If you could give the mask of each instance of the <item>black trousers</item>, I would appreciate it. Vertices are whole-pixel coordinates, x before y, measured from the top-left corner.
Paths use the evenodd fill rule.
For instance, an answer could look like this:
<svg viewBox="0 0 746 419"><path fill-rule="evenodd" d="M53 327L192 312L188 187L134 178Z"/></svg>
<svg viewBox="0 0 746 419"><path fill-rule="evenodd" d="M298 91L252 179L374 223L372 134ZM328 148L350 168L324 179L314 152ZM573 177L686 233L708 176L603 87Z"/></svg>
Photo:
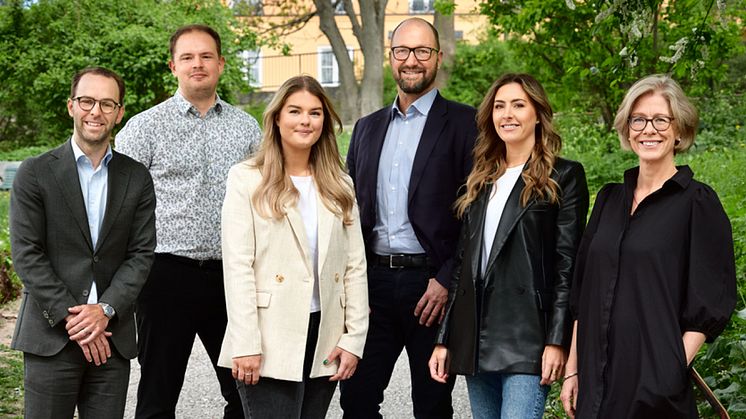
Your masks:
<svg viewBox="0 0 746 419"><path fill-rule="evenodd" d="M223 396L227 403L224 410L224 418L243 418L241 403L230 369L218 367L217 363L227 322L221 260L201 262L168 254L157 254L149 277L138 299L137 307L138 343L141 374L137 397L136 418L175 418L175 411L195 337L199 336L212 362Z"/></svg>
<svg viewBox="0 0 746 419"><path fill-rule="evenodd" d="M455 376L451 377L447 384L441 384L431 379L427 363L434 347L437 325L427 327L419 324L419 318L414 316L415 306L425 291L429 280L435 275L430 268L391 268L369 264L368 273L369 303L371 308L369 329L363 356L352 379L340 383L341 396L340 400L345 418L355 419L382 418L379 410L396 362L403 348L407 349L412 383L412 398L415 418L451 418L453 414L451 395L455 382Z"/></svg>
<svg viewBox="0 0 746 419"><path fill-rule="evenodd" d="M275 379L267 377L261 377L256 385L249 385L237 381L240 396L242 401L246 419L262 419L266 418L281 419L321 419L325 417L336 387L336 381L329 381L329 376L313 378L309 377L317 343L321 312L311 313L310 318L304 359L303 376L303 381L299 382Z"/></svg>
<svg viewBox="0 0 746 419"><path fill-rule="evenodd" d="M24 353L24 399L25 419L72 419L77 405L80 418L123 418L130 371L130 360L123 358L109 340L113 356L100 366L87 362L77 342L70 341L58 354L47 357Z"/></svg>

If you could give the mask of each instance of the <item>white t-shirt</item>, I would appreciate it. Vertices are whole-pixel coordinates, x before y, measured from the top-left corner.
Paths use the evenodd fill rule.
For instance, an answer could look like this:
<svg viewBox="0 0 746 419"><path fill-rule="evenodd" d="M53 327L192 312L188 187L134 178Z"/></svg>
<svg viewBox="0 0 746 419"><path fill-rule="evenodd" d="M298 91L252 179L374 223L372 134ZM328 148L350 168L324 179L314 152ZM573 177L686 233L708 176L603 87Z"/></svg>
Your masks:
<svg viewBox="0 0 746 419"><path fill-rule="evenodd" d="M518 166L507 168L505 172L495 183L491 192L486 212L483 234L484 235L483 242L481 262L481 274L484 276L489 258L499 223L505 206L510 194L522 172L524 165L522 164Z"/></svg>
<svg viewBox="0 0 746 419"><path fill-rule="evenodd" d="M316 189L312 176L306 176L302 177L294 176L290 176L295 187L299 192L299 198L297 206L302 218L313 263L314 285L312 298L310 304L310 309L311 313L320 311L320 301L318 271L318 226L317 203Z"/></svg>

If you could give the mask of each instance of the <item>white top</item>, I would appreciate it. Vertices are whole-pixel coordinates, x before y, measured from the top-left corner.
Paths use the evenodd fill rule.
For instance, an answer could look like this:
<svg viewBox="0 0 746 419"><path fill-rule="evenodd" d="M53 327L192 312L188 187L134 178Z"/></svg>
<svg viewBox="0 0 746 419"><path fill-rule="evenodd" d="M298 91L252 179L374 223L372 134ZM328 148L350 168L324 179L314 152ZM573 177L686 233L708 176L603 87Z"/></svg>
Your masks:
<svg viewBox="0 0 746 419"><path fill-rule="evenodd" d="M522 172L524 165L507 168L505 172L495 183L491 192L485 216L485 220L483 234L483 242L481 262L481 274L484 276L489 258L499 223L505 206L509 196Z"/></svg>
<svg viewBox="0 0 746 419"><path fill-rule="evenodd" d="M311 313L320 311L319 277L318 276L318 226L317 203L316 190L312 175L303 177L291 176L290 177L295 187L299 192L299 198L297 206L302 218L313 263L314 285L312 298L310 304L310 309Z"/></svg>

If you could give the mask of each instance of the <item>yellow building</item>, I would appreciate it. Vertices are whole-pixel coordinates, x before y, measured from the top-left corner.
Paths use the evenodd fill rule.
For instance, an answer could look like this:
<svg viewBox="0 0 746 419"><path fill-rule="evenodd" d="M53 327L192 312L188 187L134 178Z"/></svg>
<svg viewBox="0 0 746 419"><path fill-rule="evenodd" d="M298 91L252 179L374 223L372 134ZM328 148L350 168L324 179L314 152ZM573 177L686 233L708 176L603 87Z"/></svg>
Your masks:
<svg viewBox="0 0 746 419"><path fill-rule="evenodd" d="M308 74L313 76L325 86L331 87L339 85L337 63L328 40L319 28L319 17L312 17L301 29L281 37L280 42L290 46L290 55L283 55L280 51L269 48L263 48L257 51L245 51L246 72L252 86L263 92L274 92L287 78L301 74ZM384 28L385 46L384 51L388 52L390 35L398 23L408 17L417 16L433 22L433 0L389 0L386 9ZM486 18L478 14L478 3L474 0L456 0L456 7L454 15L454 27L456 41L476 42L486 23ZM264 5L258 0L234 0L231 4L241 13L251 13L255 16L251 18L260 21L261 25L280 24L288 21L288 17L276 15L276 6ZM335 19L355 65L358 79L362 76L363 57L356 38L353 34L349 19L340 8ZM308 0L308 7L313 8L313 3Z"/></svg>

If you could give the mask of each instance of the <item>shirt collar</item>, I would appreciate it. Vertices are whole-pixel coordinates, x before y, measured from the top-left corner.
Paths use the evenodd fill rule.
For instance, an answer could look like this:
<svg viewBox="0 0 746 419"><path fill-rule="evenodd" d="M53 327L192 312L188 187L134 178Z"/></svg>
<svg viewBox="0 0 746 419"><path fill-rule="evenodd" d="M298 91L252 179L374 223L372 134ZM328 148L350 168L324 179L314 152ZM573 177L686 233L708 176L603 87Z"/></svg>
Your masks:
<svg viewBox="0 0 746 419"><path fill-rule="evenodd" d="M176 106L180 113L185 115L192 112L199 115L199 112L194 105L185 98L178 89L173 97L175 102ZM208 110L208 114L212 110L219 114L221 113L224 107L224 102L216 92L216 100L213 106Z"/></svg>
<svg viewBox="0 0 746 419"><path fill-rule="evenodd" d="M83 158L90 160L80 148L77 144L75 140L71 137L70 142L71 142L75 160L78 163L82 157ZM109 162L113 156L111 146L109 145L102 161L104 166L108 167Z"/></svg>
<svg viewBox="0 0 746 419"><path fill-rule="evenodd" d="M426 117L427 117L429 112L438 93L438 88L434 88L419 98L410 105L410 109L415 111ZM392 113L391 111L392 118L398 114L402 114L402 113L398 106L398 94L392 106Z"/></svg>
<svg viewBox="0 0 746 419"><path fill-rule="evenodd" d="M689 184L693 177L693 173L688 165L677 166L677 172L669 179L664 183L663 188L671 187L669 185L678 185L681 189L685 189ZM627 170L624 174L624 180L625 188L633 191L636 186L639 173L639 166Z"/></svg>

